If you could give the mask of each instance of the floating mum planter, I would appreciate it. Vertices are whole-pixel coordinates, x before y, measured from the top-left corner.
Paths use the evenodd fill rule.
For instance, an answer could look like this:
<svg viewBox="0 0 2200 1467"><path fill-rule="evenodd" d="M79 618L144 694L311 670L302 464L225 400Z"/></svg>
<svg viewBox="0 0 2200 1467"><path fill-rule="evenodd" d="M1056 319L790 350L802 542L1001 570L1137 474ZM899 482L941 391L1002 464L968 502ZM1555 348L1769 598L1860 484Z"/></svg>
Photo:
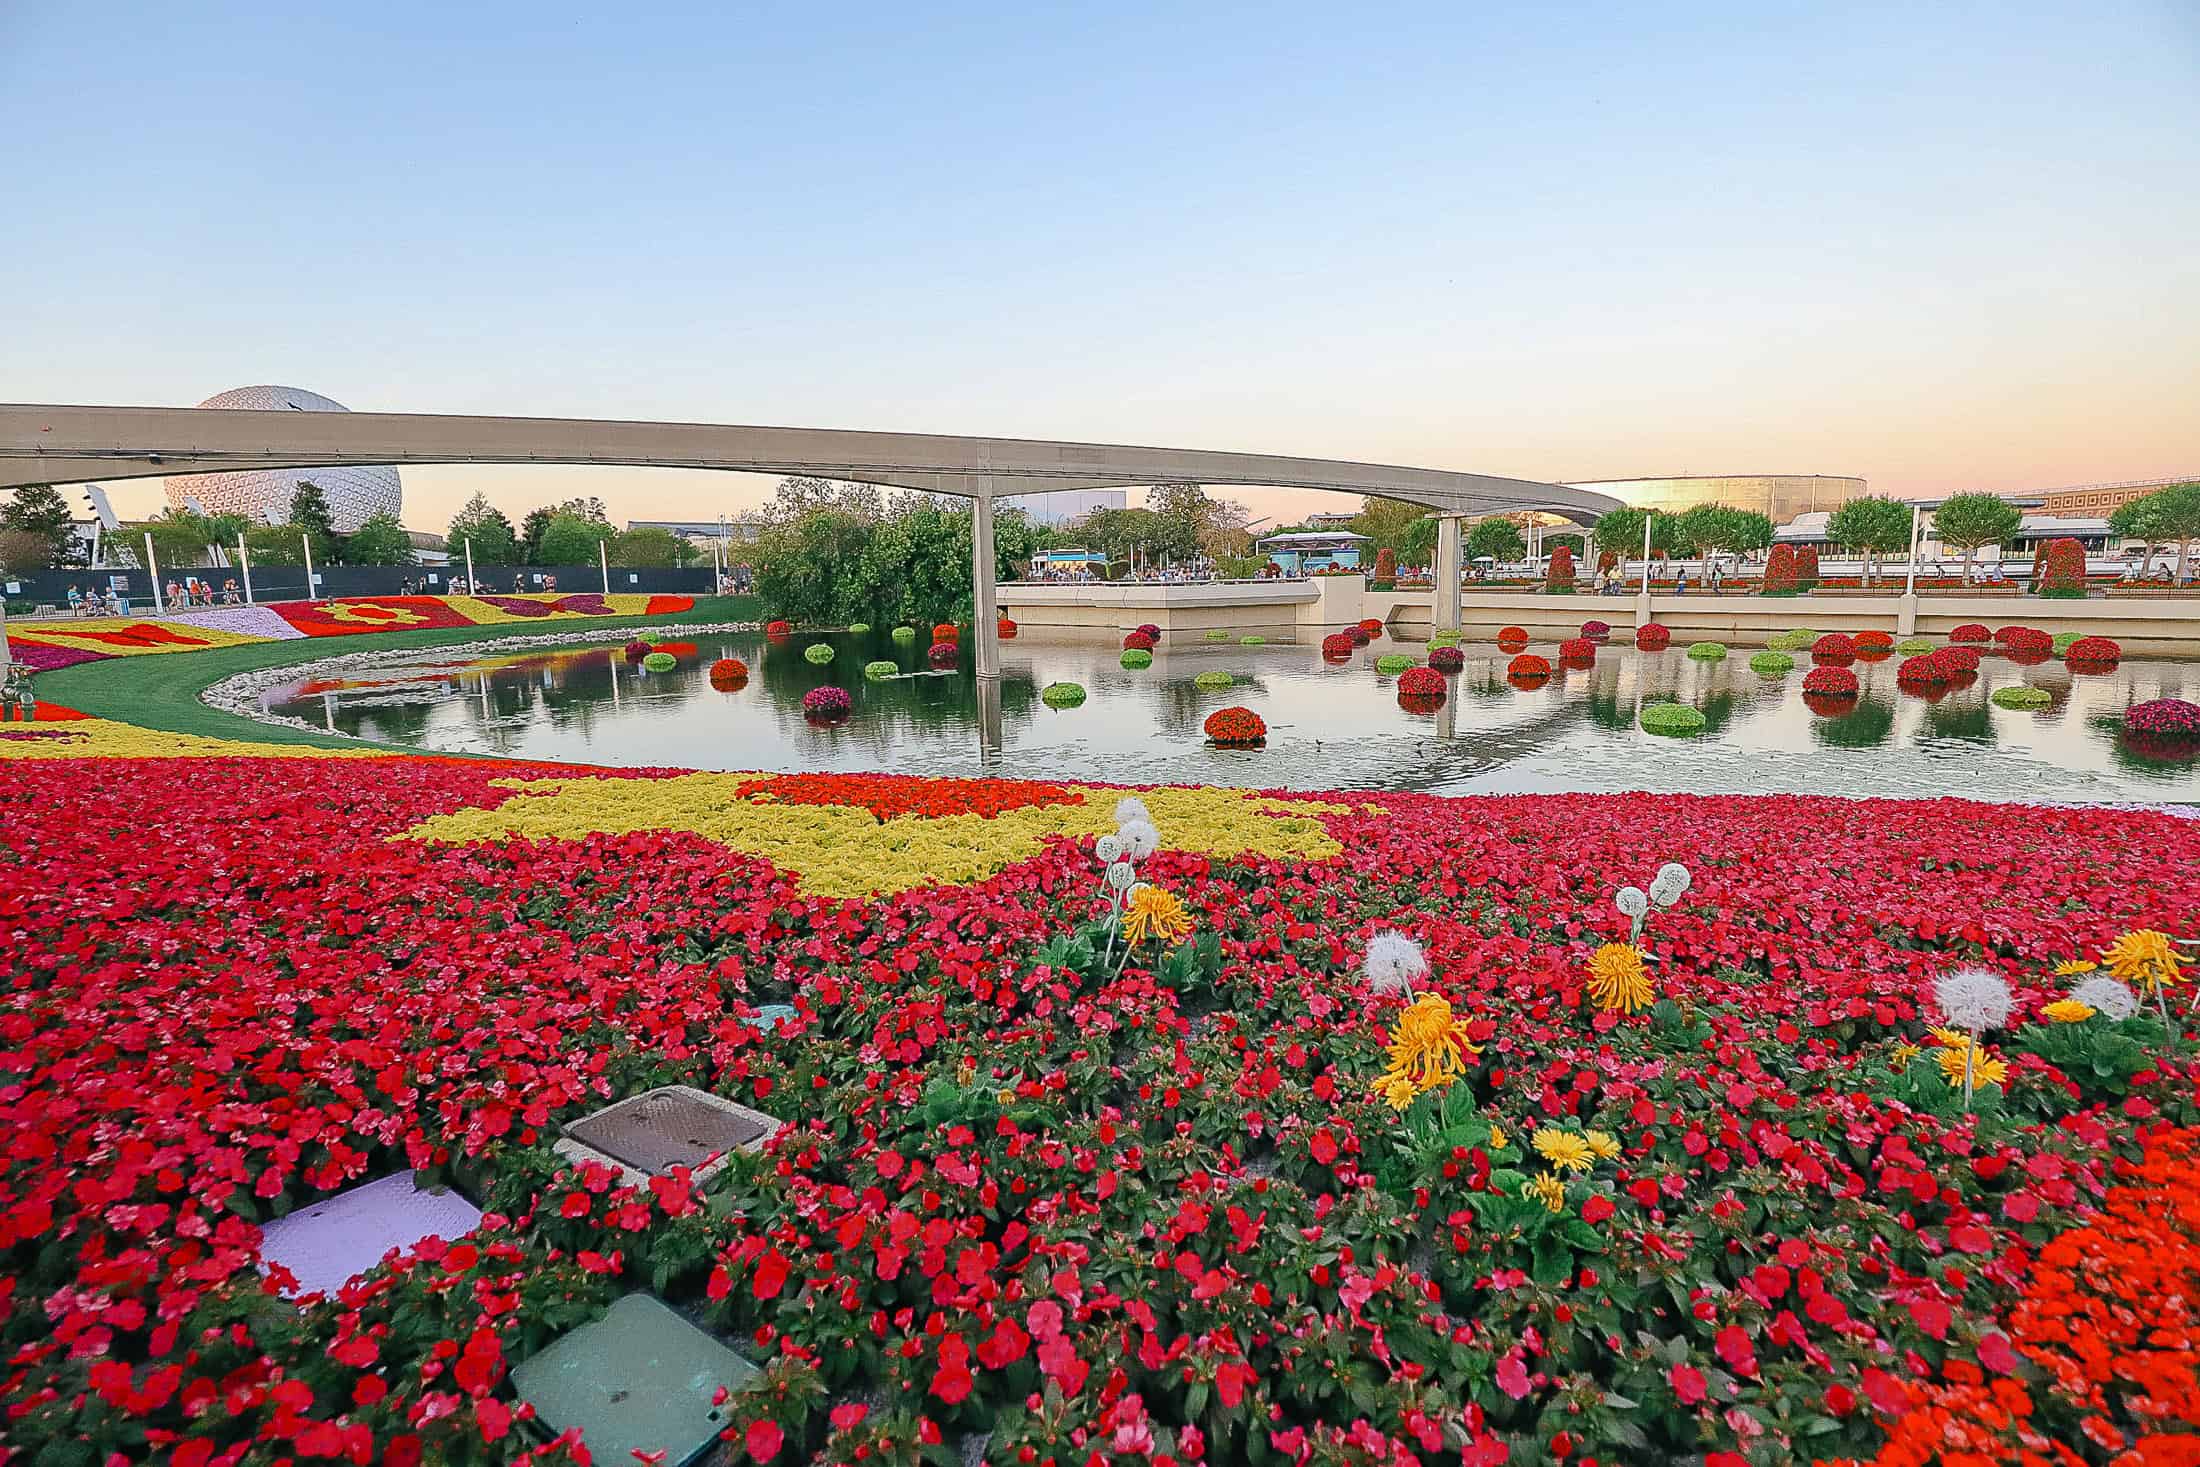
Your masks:
<svg viewBox="0 0 2200 1467"><path fill-rule="evenodd" d="M1895 640L1892 634L1879 630L1866 630L1854 634L1853 641L1859 655L1891 652L1894 646Z"/></svg>
<svg viewBox="0 0 2200 1467"><path fill-rule="evenodd" d="M820 642L808 645L804 650L804 659L814 665L826 665L834 660L835 650L830 644Z"/></svg>
<svg viewBox="0 0 2200 1467"><path fill-rule="evenodd" d="M1897 667L1898 682L1922 685L1943 684L1948 681L1951 670L1937 651L1908 657Z"/></svg>
<svg viewBox="0 0 2200 1467"><path fill-rule="evenodd" d="M904 625L893 628L890 634L891 639L898 643L910 644L916 640L916 632L914 627Z"/></svg>
<svg viewBox="0 0 2200 1467"><path fill-rule="evenodd" d="M1205 640L1211 642L1227 642L1230 638L1230 633L1226 630L1218 628L1206 630L1203 635Z"/></svg>
<svg viewBox="0 0 2200 1467"><path fill-rule="evenodd" d="M1401 698L1422 699L1433 698L1440 701L1447 693L1447 687L1443 674L1430 667L1410 667L1399 675L1398 691Z"/></svg>
<svg viewBox="0 0 2200 1467"><path fill-rule="evenodd" d="M1940 664L1951 673L1976 672L1980 665L1980 654L1975 648L1950 646L1933 654Z"/></svg>
<svg viewBox="0 0 2200 1467"><path fill-rule="evenodd" d="M722 1171L734 1152L760 1150L779 1127L778 1119L736 1102L689 1086L671 1085L644 1092L567 1123L554 1151L574 1162L593 1161L619 1170L629 1183L646 1188L650 1177L668 1175L674 1167L687 1167L698 1187Z"/></svg>
<svg viewBox="0 0 2200 1467"><path fill-rule="evenodd" d="M1239 646L1255 646L1264 645L1267 639L1263 635L1255 634L1250 634L1239 637Z"/></svg>
<svg viewBox="0 0 2200 1467"><path fill-rule="evenodd" d="M1326 636L1321 643L1321 652L1325 660L1338 661L1348 660L1359 646L1350 635L1340 632Z"/></svg>
<svg viewBox="0 0 2200 1467"><path fill-rule="evenodd" d="M1855 641L1843 633L1828 633L1815 640L1811 649L1814 662L1838 665L1853 661L1858 651Z"/></svg>
<svg viewBox="0 0 2200 1467"><path fill-rule="evenodd" d="M1676 703L1653 703L1645 706L1641 715L1641 726L1646 732L1671 737L1684 737L1699 733L1706 727L1707 721L1702 713L1689 705Z"/></svg>
<svg viewBox="0 0 2200 1467"><path fill-rule="evenodd" d="M1638 649L1649 651L1665 650L1671 643L1671 633L1669 628L1659 623L1651 622L1643 625L1636 630L1635 643Z"/></svg>
<svg viewBox="0 0 2200 1467"><path fill-rule="evenodd" d="M884 680L898 675L900 670L897 663L887 660L874 660L866 664L863 670L865 678L872 681Z"/></svg>
<svg viewBox="0 0 2200 1467"><path fill-rule="evenodd" d="M1372 618L1362 619L1359 625L1360 629L1367 634L1370 640L1380 639L1384 629L1384 624L1380 619Z"/></svg>
<svg viewBox="0 0 2200 1467"><path fill-rule="evenodd" d="M1341 634L1346 638L1357 648L1369 646L1372 640L1365 629L1356 624L1343 629Z"/></svg>
<svg viewBox="0 0 2200 1467"><path fill-rule="evenodd" d="M1595 641L1585 636L1562 642L1558 649L1560 661L1571 664L1589 664L1595 661L1598 649Z"/></svg>
<svg viewBox="0 0 2200 1467"><path fill-rule="evenodd" d="M1134 649L1151 650L1156 644L1156 640L1142 630L1134 630L1123 636L1122 647L1126 650Z"/></svg>
<svg viewBox="0 0 2200 1467"><path fill-rule="evenodd" d="M930 666L935 669L949 669L956 665L959 654L958 644L948 641L935 642L926 655Z"/></svg>
<svg viewBox="0 0 2200 1467"><path fill-rule="evenodd" d="M624 659L631 664L639 664L654 650L648 640L636 639L627 643L623 649Z"/></svg>
<svg viewBox="0 0 2200 1467"><path fill-rule="evenodd" d="M1528 639L1528 634L1524 629L1517 626L1507 626L1500 629L1497 635L1497 639L1500 643L1511 642L1525 643Z"/></svg>
<svg viewBox="0 0 2200 1467"><path fill-rule="evenodd" d="M1804 694L1832 698L1852 699L1859 694L1860 684L1857 675L1845 668L1834 666L1820 666L1812 669L1803 680Z"/></svg>
<svg viewBox="0 0 2200 1467"><path fill-rule="evenodd" d="M2161 698L2130 706L2124 714L2123 727L2126 732L2146 735L2191 738L2200 738L2200 704L2176 698Z"/></svg>
<svg viewBox="0 0 2200 1467"><path fill-rule="evenodd" d="M1768 640L1768 649L1792 652L1808 649L1816 642L1821 634L1815 630L1799 628L1777 634Z"/></svg>
<svg viewBox="0 0 2200 1467"><path fill-rule="evenodd" d="M282 1265L296 1278L295 1294L333 1294L351 1279L371 1269L392 1249L409 1250L430 1236L452 1243L475 1228L482 1214L455 1190L419 1187L414 1171L406 1170L324 1198L264 1224L261 1247L262 1265Z"/></svg>
<svg viewBox="0 0 2200 1467"><path fill-rule="evenodd" d="M710 668L709 676L712 686L722 688L733 687L745 682L749 675L749 669L744 662L736 658L722 658L715 661Z"/></svg>
<svg viewBox="0 0 2200 1467"><path fill-rule="evenodd" d="M1194 679L1195 686L1201 689L1210 691L1230 688L1234 685L1235 679L1232 674L1222 671L1209 671L1198 674Z"/></svg>
<svg viewBox="0 0 2200 1467"><path fill-rule="evenodd" d="M1163 634L1157 624L1149 623L1142 623L1135 629L1157 643Z"/></svg>
<svg viewBox="0 0 2200 1467"><path fill-rule="evenodd" d="M1266 739L1266 726L1257 714L1240 705L1214 711L1204 722L1204 731L1211 742L1224 747L1246 747L1260 744Z"/></svg>
<svg viewBox="0 0 2200 1467"><path fill-rule="evenodd" d="M857 621L849 624L846 630L852 634L863 634L868 633L873 629L869 622Z"/></svg>
<svg viewBox="0 0 2200 1467"><path fill-rule="evenodd" d="M1119 662L1122 667L1130 669L1143 669L1151 666L1153 661L1152 653L1146 649L1134 647L1124 650L1120 655Z"/></svg>
<svg viewBox="0 0 2200 1467"><path fill-rule="evenodd" d="M781 638L791 635L792 627L790 622L782 619L768 621L765 627L765 632L768 637Z"/></svg>
<svg viewBox="0 0 2200 1467"><path fill-rule="evenodd" d="M2021 710L2033 710L2049 706L2052 702L2052 696L2047 689L2026 685L2010 685L1995 689L1990 698L1995 705L2006 709Z"/></svg>
<svg viewBox="0 0 2200 1467"><path fill-rule="evenodd" d="M935 624L932 630L933 639L934 643L955 643L959 641L959 629L955 624L947 623Z"/></svg>
<svg viewBox="0 0 2200 1467"><path fill-rule="evenodd" d="M1016 637L1019 629L1017 623L1006 617L1001 617L997 622L997 635L1004 639L1012 639Z"/></svg>
<svg viewBox="0 0 2200 1467"><path fill-rule="evenodd" d="M1413 659L1406 655L1393 653L1378 656L1375 661L1375 669L1383 675L1394 676L1404 672L1413 666Z"/></svg>
<svg viewBox="0 0 2200 1467"><path fill-rule="evenodd" d="M532 1405L537 1422L553 1435L577 1428L597 1462L690 1463L716 1444L735 1408L726 1394L750 1388L761 1374L757 1367L652 1296L638 1293L619 1297L601 1318L566 1333L513 1369L512 1384L520 1399Z"/></svg>
<svg viewBox="0 0 2200 1467"><path fill-rule="evenodd" d="M1047 685L1041 692L1040 697L1047 706L1055 708L1068 708L1078 706L1085 702L1088 695L1084 687L1074 683L1060 682Z"/></svg>
<svg viewBox="0 0 2200 1467"><path fill-rule="evenodd" d="M1765 676L1781 676L1793 670L1795 663L1793 656L1784 652L1767 650L1758 652L1751 657L1749 665L1753 671Z"/></svg>
<svg viewBox="0 0 2200 1467"><path fill-rule="evenodd" d="M2074 632L2054 634L2051 643L2051 651L2053 655L2060 656L2066 655L2070 647L2084 638L2086 634Z"/></svg>
<svg viewBox="0 0 2200 1467"><path fill-rule="evenodd" d="M810 690L803 696L802 705L806 716L814 721L835 722L845 719L852 711L852 699L845 690L835 686L825 686Z"/></svg>
<svg viewBox="0 0 2200 1467"><path fill-rule="evenodd" d="M1937 650L1938 644L1927 638L1912 638L1899 641L1892 650L1896 653L1907 657L1927 654Z"/></svg>
<svg viewBox="0 0 2200 1467"><path fill-rule="evenodd" d="M1440 629L1431 634L1429 644L1432 648L1455 647L1462 641L1462 634L1456 629Z"/></svg>
<svg viewBox="0 0 2200 1467"><path fill-rule="evenodd" d="M1589 619L1582 624L1578 635L1582 638L1600 642L1608 639L1611 629L1608 623L1595 619Z"/></svg>
<svg viewBox="0 0 2200 1467"><path fill-rule="evenodd" d="M2121 645L2109 638L2097 636L2085 636L2072 643L2063 653L2067 662L2073 669L2105 671L2114 667L2121 659Z"/></svg>
<svg viewBox="0 0 2200 1467"><path fill-rule="evenodd" d="M1551 676L1551 664L1541 655L1529 653L1522 653L1514 657L1508 665L1508 677L1516 680L1541 681Z"/></svg>
<svg viewBox="0 0 2200 1467"><path fill-rule="evenodd" d="M1454 645L1434 645L1429 652L1427 659L1428 666L1440 673L1456 673L1464 668L1464 654Z"/></svg>
<svg viewBox="0 0 2200 1467"><path fill-rule="evenodd" d="M1688 648L1686 654L1691 659L1708 662L1724 661L1728 654L1728 649L1725 644L1707 641L1691 644Z"/></svg>
<svg viewBox="0 0 2200 1467"><path fill-rule="evenodd" d="M672 654L659 650L653 650L642 659L642 666L647 670L654 673L673 671L677 666L677 660Z"/></svg>
<svg viewBox="0 0 2200 1467"><path fill-rule="evenodd" d="M2027 627L2008 627L1996 632L1996 642L2010 657L2033 656L2043 658L2052 655L2053 638L2043 631Z"/></svg>
<svg viewBox="0 0 2200 1467"><path fill-rule="evenodd" d="M1976 623L1959 624L1948 633L1949 641L1954 644L1983 644L1993 641L1992 633L1984 624Z"/></svg>

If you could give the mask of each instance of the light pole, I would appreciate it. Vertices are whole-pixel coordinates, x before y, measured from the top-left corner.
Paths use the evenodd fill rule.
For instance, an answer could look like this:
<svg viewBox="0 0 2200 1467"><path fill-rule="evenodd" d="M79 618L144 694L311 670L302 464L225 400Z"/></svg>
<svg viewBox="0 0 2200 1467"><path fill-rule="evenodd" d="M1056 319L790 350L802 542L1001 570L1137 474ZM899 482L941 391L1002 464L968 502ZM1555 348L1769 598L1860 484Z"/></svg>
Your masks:
<svg viewBox="0 0 2200 1467"><path fill-rule="evenodd" d="M468 536L464 542L466 570L466 594L471 595L475 584L475 578L471 540Z"/></svg>
<svg viewBox="0 0 2200 1467"><path fill-rule="evenodd" d="M1905 596L1915 596L1916 564L1918 556L1921 533L1922 505L1913 503L1912 523L1906 577Z"/></svg>
<svg viewBox="0 0 2200 1467"><path fill-rule="evenodd" d="M607 551L607 539L599 539L599 562L602 581L603 594L608 596L610 592Z"/></svg>
<svg viewBox="0 0 2200 1467"><path fill-rule="evenodd" d="M165 605L151 536L148 530L143 537L147 565L152 584L152 590L156 613L165 612Z"/></svg>
<svg viewBox="0 0 2200 1467"><path fill-rule="evenodd" d="M310 602L316 599L314 592L314 573L309 533L301 531L301 542L304 553L306 583L305 590L305 599Z"/></svg>
<svg viewBox="0 0 2200 1467"><path fill-rule="evenodd" d="M240 531L237 542L240 568L242 572L245 599L247 606L255 603L248 554L243 533Z"/></svg>

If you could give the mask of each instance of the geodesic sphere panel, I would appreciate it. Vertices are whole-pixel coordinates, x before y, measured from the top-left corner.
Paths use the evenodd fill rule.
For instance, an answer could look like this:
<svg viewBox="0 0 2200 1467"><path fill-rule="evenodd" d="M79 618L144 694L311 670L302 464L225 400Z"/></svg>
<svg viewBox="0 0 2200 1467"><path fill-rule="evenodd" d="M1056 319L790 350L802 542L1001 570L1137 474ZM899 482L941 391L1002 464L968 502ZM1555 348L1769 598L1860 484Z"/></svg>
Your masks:
<svg viewBox="0 0 2200 1467"><path fill-rule="evenodd" d="M394 466L327 467L255 469L171 476L164 481L169 505L186 508L193 500L209 514L239 513L261 523L283 523L298 483L308 480L323 489L338 533L350 533L378 510L401 515L401 480ZM200 408L343 413L350 410L325 396L287 386L263 385L230 390L203 401Z"/></svg>

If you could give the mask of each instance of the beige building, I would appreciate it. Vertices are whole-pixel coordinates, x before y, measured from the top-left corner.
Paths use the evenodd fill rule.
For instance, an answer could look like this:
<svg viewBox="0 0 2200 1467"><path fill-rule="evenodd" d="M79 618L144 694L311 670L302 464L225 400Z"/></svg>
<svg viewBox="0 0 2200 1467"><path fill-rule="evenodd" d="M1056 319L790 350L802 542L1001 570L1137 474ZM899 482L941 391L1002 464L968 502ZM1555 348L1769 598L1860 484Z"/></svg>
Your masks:
<svg viewBox="0 0 2200 1467"><path fill-rule="evenodd" d="M1764 513L1777 525L1801 515L1834 510L1851 499L1867 494L1866 480L1859 477L1814 475L1720 475L1648 478L1578 482L1569 486L1617 497L1629 506L1675 513L1708 503Z"/></svg>

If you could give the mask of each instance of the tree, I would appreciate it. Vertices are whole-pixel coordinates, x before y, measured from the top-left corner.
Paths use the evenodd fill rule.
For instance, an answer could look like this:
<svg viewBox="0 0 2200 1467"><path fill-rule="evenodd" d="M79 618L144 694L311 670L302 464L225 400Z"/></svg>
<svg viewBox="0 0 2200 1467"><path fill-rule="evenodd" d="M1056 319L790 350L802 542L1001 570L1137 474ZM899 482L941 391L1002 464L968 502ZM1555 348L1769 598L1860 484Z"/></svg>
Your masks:
<svg viewBox="0 0 2200 1467"><path fill-rule="evenodd" d="M1864 585L1872 584L1877 557L1910 546L1913 512L1911 506L1883 496L1867 496L1849 500L1830 515L1827 534L1834 542L1864 555Z"/></svg>
<svg viewBox="0 0 2200 1467"><path fill-rule="evenodd" d="M345 540L342 551L344 562L357 565L409 565L415 563L413 547L409 536L394 513L387 510L379 510L366 518L357 530Z"/></svg>
<svg viewBox="0 0 2200 1467"><path fill-rule="evenodd" d="M255 565L285 566L302 565L304 557L300 531L289 525L260 525L249 528L245 533L247 552L251 563Z"/></svg>
<svg viewBox="0 0 2200 1467"><path fill-rule="evenodd" d="M10 576L31 575L52 567L50 542L43 536L27 530L0 527L0 571Z"/></svg>
<svg viewBox="0 0 2200 1467"><path fill-rule="evenodd" d="M1201 484L1176 482L1153 485L1148 489L1144 507L1153 518L1153 538L1148 547L1150 553L1165 561L1188 559L1200 553L1212 505Z"/></svg>
<svg viewBox="0 0 2200 1467"><path fill-rule="evenodd" d="M26 485L18 488L9 503L0 509L0 529L27 535L44 542L45 552L39 569L70 564L77 560L77 542L69 509L61 494L50 485Z"/></svg>
<svg viewBox="0 0 2200 1467"><path fill-rule="evenodd" d="M1350 527L1354 532L1367 536L1373 543L1370 549L1378 551L1382 548L1403 549L1408 532L1413 522L1429 513L1423 506L1381 496L1367 496Z"/></svg>
<svg viewBox="0 0 2200 1467"><path fill-rule="evenodd" d="M603 502L591 496L572 498L530 511L521 524L516 548L524 565L550 565L568 563L547 558L543 550L543 539L553 521L562 516L597 525L608 535L611 529ZM482 557L478 541L476 551L477 561ZM591 545L588 558L595 558Z"/></svg>
<svg viewBox="0 0 2200 1467"><path fill-rule="evenodd" d="M1942 543L1964 551L1964 584L1971 584L1977 549L1989 544L2005 544L2013 538L2022 523L2018 508L1995 494L1979 492L1954 495L1945 500L1934 515L1934 531Z"/></svg>
<svg viewBox="0 0 2200 1467"><path fill-rule="evenodd" d="M664 528L646 526L630 529L615 536L609 546L609 564L631 568L666 568L683 564L692 551L684 540Z"/></svg>
<svg viewBox="0 0 2200 1467"><path fill-rule="evenodd" d="M181 567L197 567L202 563L213 538L213 529L205 516L181 507L173 507L137 526L138 536L150 535L156 560L162 570Z"/></svg>
<svg viewBox="0 0 2200 1467"><path fill-rule="evenodd" d="M1406 527L1398 547L1400 554L1410 565L1433 566L1440 527L1439 516L1425 513Z"/></svg>
<svg viewBox="0 0 2200 1467"><path fill-rule="evenodd" d="M1471 560L1486 556L1500 563L1515 561L1525 554L1525 541L1517 524L1506 518L1491 518L1478 521L1466 534L1465 551Z"/></svg>
<svg viewBox="0 0 2200 1467"><path fill-rule="evenodd" d="M478 565L513 565L518 541L514 528L506 516L477 491L451 520L447 532L447 544L454 560L463 563L466 543L471 540L473 557Z"/></svg>
<svg viewBox="0 0 2200 1467"><path fill-rule="evenodd" d="M538 550L539 558L533 563L548 566L577 566L596 563L599 558L599 545L611 539L616 533L608 523L571 513L560 512L553 515L543 532Z"/></svg>
<svg viewBox="0 0 2200 1467"><path fill-rule="evenodd" d="M1111 561L1128 560L1135 549L1150 554L1158 533L1152 512L1143 508L1109 509L1092 510L1076 527L1084 547L1105 552Z"/></svg>
<svg viewBox="0 0 2200 1467"><path fill-rule="evenodd" d="M333 515L324 493L319 486L310 481L298 481L288 510L287 523L313 536L317 553L325 540L333 547L335 537Z"/></svg>
<svg viewBox="0 0 2200 1467"><path fill-rule="evenodd" d="M767 524L792 524L814 510L829 510L846 515L862 523L875 524L885 517L881 492L876 485L847 482L816 476L795 475L783 478L776 487L773 499L764 507L763 514Z"/></svg>
<svg viewBox="0 0 2200 1467"><path fill-rule="evenodd" d="M1652 549L1654 553L1669 553L1671 545L1671 517L1644 508L1623 507L1605 513L1599 517L1592 531L1594 543L1601 549L1612 551L1623 557L1641 555L1644 544L1644 522L1651 521Z"/></svg>
<svg viewBox="0 0 2200 1467"><path fill-rule="evenodd" d="M2177 543L2175 580L2181 585L2187 582L2186 560L2192 540L2200 537L2200 481L2168 486L2118 506L2109 517L2110 530L2121 538L2141 540L2149 563L2156 546Z"/></svg>
<svg viewBox="0 0 2200 1467"><path fill-rule="evenodd" d="M1227 557L1241 557L1249 554L1253 538L1251 531L1252 514L1240 501L1207 499L1200 534L1200 551L1212 559L1220 560Z"/></svg>

